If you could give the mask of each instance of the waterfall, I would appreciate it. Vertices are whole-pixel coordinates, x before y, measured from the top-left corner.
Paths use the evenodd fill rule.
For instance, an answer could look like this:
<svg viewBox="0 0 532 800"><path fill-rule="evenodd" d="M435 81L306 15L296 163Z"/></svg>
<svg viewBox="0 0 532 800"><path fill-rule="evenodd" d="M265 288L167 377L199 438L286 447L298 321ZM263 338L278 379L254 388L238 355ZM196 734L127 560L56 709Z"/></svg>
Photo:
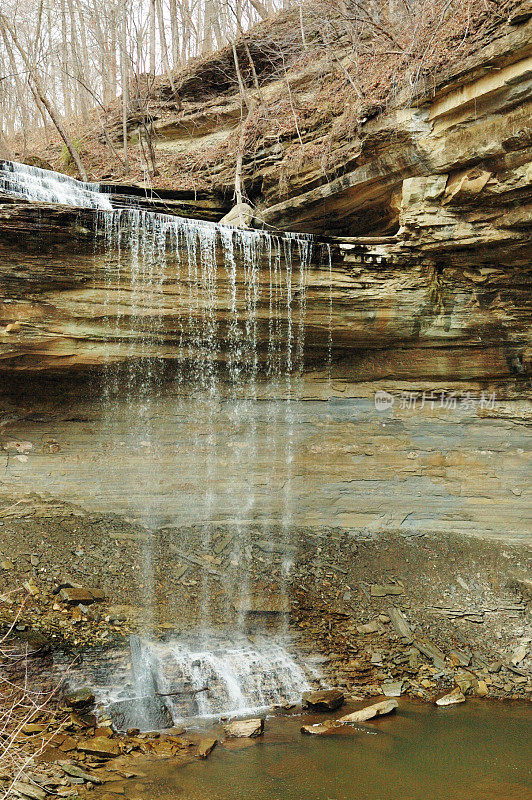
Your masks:
<svg viewBox="0 0 532 800"><path fill-rule="evenodd" d="M9 161L2 161L0 165L0 192L23 198L31 202L40 202L107 210L112 209L109 196L101 192L98 183L84 183L65 175L36 167Z"/></svg>
<svg viewBox="0 0 532 800"><path fill-rule="evenodd" d="M94 690L97 702L119 730L137 727L146 731L182 724L184 720L242 716L268 711L277 706L299 704L303 693L320 684L320 673L310 659L290 654L286 648L266 637L254 637L253 642L238 634L229 641L212 632L207 649L203 639L189 636L156 643L132 635L130 645L131 667L129 675L123 668L124 659L114 650L110 654L94 652L86 664L71 667L70 681L73 686L90 684Z"/></svg>
<svg viewBox="0 0 532 800"><path fill-rule="evenodd" d="M311 263L330 259L330 253L307 234L276 235L130 208L114 209L96 184L86 184L40 169L4 162L0 169L0 188L27 199L95 208L95 256L103 277L97 293L90 297L106 348L101 405L110 450L129 449L140 454L130 475L129 515L146 532L137 579L144 599L143 644L133 639L131 653L133 684L129 697L119 697L113 711L125 726L162 727L166 718L246 713L253 709L296 700L308 686L308 675L289 654L290 570L299 545L292 517L298 500L295 488L299 385L305 369L306 293ZM163 645L156 642L161 613L169 603L165 580L177 573L179 597L195 605L191 622L201 633L193 645L181 637ZM171 469L173 450L178 448L186 486L193 487L195 528L183 531L172 514ZM256 625L256 613L268 615L268 637L259 645L217 646L212 630L229 629L231 641ZM121 490L123 475L95 469L92 491L108 497ZM189 693L189 704L177 698L155 699L177 687ZM282 492L264 497L263 484L282 485ZM272 545L256 559L256 537ZM177 420L171 434L166 420Z"/></svg>

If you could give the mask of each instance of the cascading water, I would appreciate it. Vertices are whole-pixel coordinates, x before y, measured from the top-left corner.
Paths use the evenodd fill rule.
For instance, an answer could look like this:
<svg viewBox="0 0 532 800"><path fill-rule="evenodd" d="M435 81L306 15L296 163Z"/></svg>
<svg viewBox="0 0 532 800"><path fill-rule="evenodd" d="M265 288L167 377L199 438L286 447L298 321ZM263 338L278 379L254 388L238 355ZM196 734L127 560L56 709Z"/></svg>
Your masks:
<svg viewBox="0 0 532 800"><path fill-rule="evenodd" d="M291 563L298 544L291 517L294 504L294 434L297 417L298 382L304 369L306 286L316 244L309 235L277 236L129 208L114 210L95 184L84 184L44 170L5 162L0 169L0 189L27 199L95 208L95 241L103 243L105 303L99 318L107 354L102 394L103 415L110 449L131 448L138 454L128 502L131 516L145 531L142 561L139 565L139 587L144 598L143 645L134 640L131 653L133 677L129 699L120 693L121 712L129 726L155 727L164 723L166 712L174 719L190 715L241 714L258 707L297 700L309 686L307 673L287 653ZM159 564L183 577L182 589L194 598L199 635L193 646L181 638L163 646L155 643L159 615L168 600ZM183 533L172 513L170 459L173 448L179 446L190 486L195 486L195 533ZM257 613L267 611L269 638L252 645L214 647L212 630L226 629L226 643L250 629ZM259 504L255 474L259 467L269 481L283 484L282 494ZM94 492L110 497L121 489L116 475L101 469L94 481ZM254 534L256 527L276 558L266 571L257 568ZM156 690L192 692L189 707L176 699L156 700ZM161 421L163 417L179 421L179 443L174 443ZM268 435L273 423L285 433L275 440ZM171 531L161 555L162 530ZM266 415L260 400L268 402Z"/></svg>
<svg viewBox="0 0 532 800"><path fill-rule="evenodd" d="M68 176L31 166L14 162L5 161L0 163L0 191L34 202L50 203L106 210L112 209L109 196L99 191L99 183L83 183Z"/></svg>

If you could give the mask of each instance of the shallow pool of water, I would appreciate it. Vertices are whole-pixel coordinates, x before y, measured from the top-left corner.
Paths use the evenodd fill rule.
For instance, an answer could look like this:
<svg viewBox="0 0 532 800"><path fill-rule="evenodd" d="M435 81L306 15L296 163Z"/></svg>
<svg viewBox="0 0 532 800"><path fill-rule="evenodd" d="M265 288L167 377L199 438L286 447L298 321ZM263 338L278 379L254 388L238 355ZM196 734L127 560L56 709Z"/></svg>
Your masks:
<svg viewBox="0 0 532 800"><path fill-rule="evenodd" d="M528 800L532 797L530 708L525 706L469 701L461 706L441 709L402 701L398 713L364 726L346 728L341 734L311 737L300 734L301 718L269 718L266 723L266 733L262 741L241 741L217 747L206 762L199 761L178 770L169 762L159 762L146 769L148 796L164 800L183 798L187 800L394 800Z"/></svg>

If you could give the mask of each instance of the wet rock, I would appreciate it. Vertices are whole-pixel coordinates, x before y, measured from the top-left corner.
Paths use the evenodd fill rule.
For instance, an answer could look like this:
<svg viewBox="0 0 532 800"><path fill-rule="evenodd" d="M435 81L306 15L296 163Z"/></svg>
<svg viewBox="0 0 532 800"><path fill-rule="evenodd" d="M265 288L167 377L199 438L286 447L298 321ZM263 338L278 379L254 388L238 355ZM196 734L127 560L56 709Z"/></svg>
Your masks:
<svg viewBox="0 0 532 800"><path fill-rule="evenodd" d="M389 699L372 705L351 713L340 718L339 722L343 724L356 723L362 722L391 713L398 707L398 702L394 699Z"/></svg>
<svg viewBox="0 0 532 800"><path fill-rule="evenodd" d="M344 701L344 693L339 689L332 689L313 692L305 692L302 697L302 702L303 708L309 708L313 710L332 711L340 707Z"/></svg>
<svg viewBox="0 0 532 800"><path fill-rule="evenodd" d="M446 706L460 703L465 702L466 699L460 688L457 687L449 693L443 696L436 700L436 705L441 706Z"/></svg>
<svg viewBox="0 0 532 800"><path fill-rule="evenodd" d="M219 740L212 738L201 739L198 746L197 757L203 759L207 758L217 744Z"/></svg>
<svg viewBox="0 0 532 800"><path fill-rule="evenodd" d="M231 722L223 727L228 738L255 738L263 734L264 726L264 720L260 718L251 719Z"/></svg>
<svg viewBox="0 0 532 800"><path fill-rule="evenodd" d="M88 707L94 704L95 700L95 696L92 690L88 687L83 687L78 689L67 692L64 698L65 702L71 707L76 709L80 709Z"/></svg>
<svg viewBox="0 0 532 800"><path fill-rule="evenodd" d="M135 728L141 723L145 730L169 729L172 725L173 721L169 711L161 698L154 696L115 701L108 706L108 711L116 730L122 731Z"/></svg>
<svg viewBox="0 0 532 800"><path fill-rule="evenodd" d="M339 724L337 720L328 720L322 723L306 725L300 726L301 733L308 735L323 735L329 733L332 729L337 728Z"/></svg>
<svg viewBox="0 0 532 800"><path fill-rule="evenodd" d="M95 737L92 739L88 739L80 742L77 747L79 751L102 758L111 758L120 755L121 751L117 742L106 737Z"/></svg>

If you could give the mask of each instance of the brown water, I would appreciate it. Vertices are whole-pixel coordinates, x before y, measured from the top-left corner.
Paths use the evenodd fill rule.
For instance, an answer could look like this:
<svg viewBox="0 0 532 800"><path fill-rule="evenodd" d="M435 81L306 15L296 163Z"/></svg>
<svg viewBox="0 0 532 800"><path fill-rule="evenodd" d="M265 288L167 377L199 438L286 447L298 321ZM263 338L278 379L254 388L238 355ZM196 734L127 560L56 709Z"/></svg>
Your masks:
<svg viewBox="0 0 532 800"><path fill-rule="evenodd" d="M530 708L522 704L500 704L476 701L444 709L401 701L397 714L363 726L344 728L341 734L311 737L300 735L301 717L267 719L264 740L234 742L232 746L218 746L206 762L197 761L178 770L169 760L141 765L148 776L138 797L162 800L295 800L530 800L532 796Z"/></svg>

